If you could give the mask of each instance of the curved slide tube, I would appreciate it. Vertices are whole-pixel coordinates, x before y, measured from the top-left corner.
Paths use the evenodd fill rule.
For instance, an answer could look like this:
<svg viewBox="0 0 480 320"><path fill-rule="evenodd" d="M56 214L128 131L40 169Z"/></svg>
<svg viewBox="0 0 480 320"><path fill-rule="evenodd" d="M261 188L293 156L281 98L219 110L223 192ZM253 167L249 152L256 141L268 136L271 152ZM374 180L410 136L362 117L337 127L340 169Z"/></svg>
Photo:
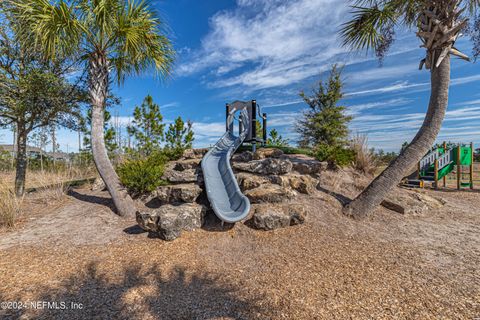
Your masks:
<svg viewBox="0 0 480 320"><path fill-rule="evenodd" d="M214 146L204 157L201 164L207 195L215 214L224 222L233 223L240 221L246 217L250 210L250 203L247 197L242 194L232 170L230 163L230 158L246 137L247 133L247 129L250 125L247 111L244 108L240 113L240 125L241 131L238 137L233 134L233 124L235 109L230 113L227 122L229 130L224 134Z"/></svg>

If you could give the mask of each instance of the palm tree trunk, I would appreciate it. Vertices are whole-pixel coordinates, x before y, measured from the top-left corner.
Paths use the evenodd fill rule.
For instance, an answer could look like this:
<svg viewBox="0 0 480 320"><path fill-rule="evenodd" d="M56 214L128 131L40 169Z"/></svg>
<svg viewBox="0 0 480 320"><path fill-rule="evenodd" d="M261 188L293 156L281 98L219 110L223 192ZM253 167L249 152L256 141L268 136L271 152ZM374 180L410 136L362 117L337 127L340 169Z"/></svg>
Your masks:
<svg viewBox="0 0 480 320"><path fill-rule="evenodd" d="M18 123L16 127L17 127L17 138L16 167L15 188L15 192L16 196L20 197L24 195L25 189L25 184L27 165L27 134L25 126L23 123Z"/></svg>
<svg viewBox="0 0 480 320"><path fill-rule="evenodd" d="M420 129L412 141L404 151L354 200L345 206L344 213L355 218L363 218L369 214L383 201L386 196L401 180L409 171L428 151L434 143L439 132L448 106L448 97L450 77L450 57L447 55L438 68L432 68L431 75L431 94L427 113L423 123Z"/></svg>
<svg viewBox="0 0 480 320"><path fill-rule="evenodd" d="M108 63L104 55L96 54L90 61L90 96L92 107L92 125L91 140L94 163L112 198L118 214L122 216L134 217L136 210L132 199L120 182L119 178L114 169L108 157L104 137L104 109L107 97L109 81Z"/></svg>

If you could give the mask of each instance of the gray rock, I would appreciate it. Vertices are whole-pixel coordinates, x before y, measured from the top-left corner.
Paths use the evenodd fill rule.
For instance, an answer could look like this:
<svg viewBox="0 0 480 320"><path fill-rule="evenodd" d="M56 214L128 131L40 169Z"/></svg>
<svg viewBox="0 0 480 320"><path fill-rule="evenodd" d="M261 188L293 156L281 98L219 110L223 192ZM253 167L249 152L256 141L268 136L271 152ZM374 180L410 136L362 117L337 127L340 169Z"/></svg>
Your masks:
<svg viewBox="0 0 480 320"><path fill-rule="evenodd" d="M305 210L304 206L303 206L299 204L290 204L286 206L286 209L290 218L290 225L296 225L303 224L305 221L307 214L306 210Z"/></svg>
<svg viewBox="0 0 480 320"><path fill-rule="evenodd" d="M386 208L393 211L403 214L410 214L415 215L422 214L429 210L434 209L438 209L442 207L446 202L442 199L438 199L422 193L418 192L411 192L404 190L397 189L396 191L388 195L387 198L382 201L381 205Z"/></svg>
<svg viewBox="0 0 480 320"><path fill-rule="evenodd" d="M162 186L156 189L156 193L157 197L161 202L172 203L191 203L195 202L198 197L202 191L202 190L198 185L194 184L180 184L174 185Z"/></svg>
<svg viewBox="0 0 480 320"><path fill-rule="evenodd" d="M163 179L171 183L188 183L201 182L202 180L200 177L200 171L197 169L187 169L182 171L178 171L173 169L166 169L162 178Z"/></svg>
<svg viewBox="0 0 480 320"><path fill-rule="evenodd" d="M305 223L306 214L306 210L299 204L292 204L281 206L275 206L265 204L261 205L256 205L252 221L254 227L258 229L268 230L272 230L289 226L301 224Z"/></svg>
<svg viewBox="0 0 480 320"><path fill-rule="evenodd" d="M253 159L255 160L259 160L267 158L277 158L281 157L284 153L282 150L274 148L259 148L261 149L257 149L255 153L253 155Z"/></svg>
<svg viewBox="0 0 480 320"><path fill-rule="evenodd" d="M273 174L274 175L278 175L285 174L291 171L293 166L289 160L283 159L268 158L261 160L254 160L249 162L243 163L233 163L233 167L238 170L243 171L259 174L269 175Z"/></svg>
<svg viewBox="0 0 480 320"><path fill-rule="evenodd" d="M235 162L248 162L253 160L253 152L249 151L244 151L244 152L232 155L232 161Z"/></svg>
<svg viewBox="0 0 480 320"><path fill-rule="evenodd" d="M244 193L249 199L253 203L266 203L264 202L272 203L276 203L283 202L287 200L291 199L296 195L293 191L281 186L275 185L262 185L254 189L248 190Z"/></svg>
<svg viewBox="0 0 480 320"><path fill-rule="evenodd" d="M236 174L236 176L239 186L242 191L250 190L256 188L265 183L269 181L268 180L261 176L259 176L243 172L239 172L241 173Z"/></svg>
<svg viewBox="0 0 480 320"><path fill-rule="evenodd" d="M197 169L200 165L201 160L199 159L190 159L186 160L179 160L174 162L173 165L173 170L178 171L183 171L191 169Z"/></svg>
<svg viewBox="0 0 480 320"><path fill-rule="evenodd" d="M146 212L137 212L136 217L137 222L142 229L157 234L161 238L168 241L173 240L180 236L183 230L190 231L201 227L204 221L206 210L204 206L196 204L183 204L178 206L170 205L166 205L154 210Z"/></svg>
<svg viewBox="0 0 480 320"><path fill-rule="evenodd" d="M282 176L274 175L267 177L271 183L282 186L286 188L290 188L301 193L306 194L312 194L315 190L318 184L318 180L317 180L312 177L308 175L290 174L285 175L280 175Z"/></svg>
<svg viewBox="0 0 480 320"><path fill-rule="evenodd" d="M261 206L256 208L253 216L253 224L255 228L259 229L268 230L272 230L289 226L290 224L290 217L280 208L274 208L270 206Z"/></svg>
<svg viewBox="0 0 480 320"><path fill-rule="evenodd" d="M326 162L321 162L316 160L304 159L291 159L293 166L293 170L301 174L308 174L312 175L317 174L324 170L328 167L328 163Z"/></svg>
<svg viewBox="0 0 480 320"><path fill-rule="evenodd" d="M187 159L200 159L208 152L208 148L201 148L197 149L186 149L183 153L182 158Z"/></svg>

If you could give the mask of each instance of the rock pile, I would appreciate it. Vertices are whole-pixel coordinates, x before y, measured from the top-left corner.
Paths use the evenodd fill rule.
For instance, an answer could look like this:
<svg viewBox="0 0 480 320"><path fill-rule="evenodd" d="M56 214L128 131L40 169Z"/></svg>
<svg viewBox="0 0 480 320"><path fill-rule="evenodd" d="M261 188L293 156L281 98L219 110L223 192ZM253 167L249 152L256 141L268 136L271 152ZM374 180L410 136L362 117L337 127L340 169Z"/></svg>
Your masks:
<svg viewBox="0 0 480 320"><path fill-rule="evenodd" d="M255 228L265 230L271 230L292 225L302 224L306 217L306 210L300 205L295 203L295 199L298 194L312 194L316 189L320 172L326 169L326 164L307 157L286 155L278 148L260 149L255 153L248 151L234 155L232 159L232 167L236 175L240 188L249 199L252 204L249 224ZM207 149L191 149L186 151L181 159L168 164L163 177L169 184L158 188L153 193L141 199L153 210L137 213L137 222L145 230L156 234L163 239L172 240L178 237L183 230L191 230L202 227L207 212L211 211L204 189L203 180L200 163Z"/></svg>
<svg viewBox="0 0 480 320"><path fill-rule="evenodd" d="M338 201L354 197L367 186L371 178L351 168L330 168L327 163L318 161L304 155L287 155L277 148L258 149L256 153L248 151L236 154L232 158L232 166L240 188L252 203L247 225L260 230L271 230L304 223L307 215L305 208L299 199L301 195L312 196L316 191L331 195ZM168 183L140 199L152 210L137 213L137 222L145 230L158 235L161 239L172 240L180 236L182 231L198 229L204 225L206 214L213 214L205 192L200 163L207 149L192 149L186 151L181 159L168 164L163 177ZM431 197L419 191L403 190L398 188L381 203L386 208L404 214L420 214L444 205L441 200Z"/></svg>

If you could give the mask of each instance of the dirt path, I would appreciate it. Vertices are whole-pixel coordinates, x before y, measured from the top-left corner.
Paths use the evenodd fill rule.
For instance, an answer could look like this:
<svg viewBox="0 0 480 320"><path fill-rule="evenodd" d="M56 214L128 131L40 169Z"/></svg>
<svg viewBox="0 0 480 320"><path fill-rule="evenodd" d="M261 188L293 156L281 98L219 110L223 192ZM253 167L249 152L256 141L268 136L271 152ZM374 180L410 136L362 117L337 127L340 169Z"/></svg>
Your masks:
<svg viewBox="0 0 480 320"><path fill-rule="evenodd" d="M367 221L357 222L344 217L338 212L339 204L334 198L319 192L312 198L301 198L309 212L308 221L304 225L268 232L254 230L241 223L227 231L218 231L219 226L212 222L204 229L191 232L172 242L148 238L147 234L138 232L134 222L117 218L108 207L109 201L106 194L76 190L61 207L31 217L19 230L0 234L0 301L43 301L66 302L68 309L60 310L45 308L0 311L0 316L8 318L81 319L85 318L164 319L370 319L472 319L480 316L480 194L464 192L427 192L445 199L446 205L441 209L417 216L395 214L382 208ZM72 303L82 304L82 309L71 309Z"/></svg>

